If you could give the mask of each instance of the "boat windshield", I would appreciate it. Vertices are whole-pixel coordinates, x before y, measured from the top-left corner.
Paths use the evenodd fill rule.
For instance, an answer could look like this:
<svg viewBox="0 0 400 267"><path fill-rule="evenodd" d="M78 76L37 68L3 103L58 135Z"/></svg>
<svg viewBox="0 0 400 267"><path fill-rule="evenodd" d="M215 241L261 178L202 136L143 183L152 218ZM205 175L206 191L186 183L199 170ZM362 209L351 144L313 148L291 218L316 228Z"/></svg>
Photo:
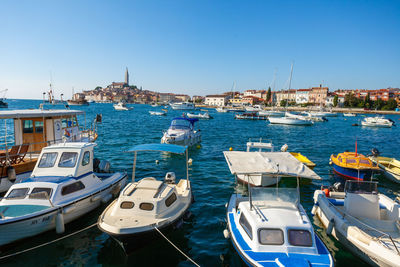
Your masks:
<svg viewBox="0 0 400 267"><path fill-rule="evenodd" d="M345 187L345 191L346 193L365 194L378 194L377 183L378 182L368 181L352 181L348 180L350 181L346 181Z"/></svg>
<svg viewBox="0 0 400 267"><path fill-rule="evenodd" d="M192 124L189 121L185 120L173 120L171 123L171 127L169 128L174 129L190 129L192 128Z"/></svg>
<svg viewBox="0 0 400 267"><path fill-rule="evenodd" d="M297 206L299 203L299 199L298 192L296 188L270 188L252 187L251 189L251 193L252 201L255 202L267 202L268 206L274 202L288 202L293 204Z"/></svg>

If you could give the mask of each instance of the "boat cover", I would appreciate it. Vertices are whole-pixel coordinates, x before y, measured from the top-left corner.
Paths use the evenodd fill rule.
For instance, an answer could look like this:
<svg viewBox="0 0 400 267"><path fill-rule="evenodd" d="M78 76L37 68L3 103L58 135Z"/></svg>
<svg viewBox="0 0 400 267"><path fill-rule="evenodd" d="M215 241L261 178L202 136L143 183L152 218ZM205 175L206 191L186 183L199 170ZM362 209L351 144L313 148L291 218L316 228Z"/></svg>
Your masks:
<svg viewBox="0 0 400 267"><path fill-rule="evenodd" d="M148 151L157 151L168 152L178 154L184 154L187 149L187 146L183 146L170 144L159 144L155 143L157 144L143 144L135 146L126 152Z"/></svg>
<svg viewBox="0 0 400 267"><path fill-rule="evenodd" d="M288 152L256 152L234 151L223 151L224 155L232 174L239 174L243 175L258 174L274 175L315 179L321 179L321 177L298 160Z"/></svg>
<svg viewBox="0 0 400 267"><path fill-rule="evenodd" d="M24 118L45 117L65 116L68 115L79 115L84 114L84 111L78 110L71 110L61 109L55 110L29 109L24 109L22 110L12 110L0 111L0 119L11 119Z"/></svg>

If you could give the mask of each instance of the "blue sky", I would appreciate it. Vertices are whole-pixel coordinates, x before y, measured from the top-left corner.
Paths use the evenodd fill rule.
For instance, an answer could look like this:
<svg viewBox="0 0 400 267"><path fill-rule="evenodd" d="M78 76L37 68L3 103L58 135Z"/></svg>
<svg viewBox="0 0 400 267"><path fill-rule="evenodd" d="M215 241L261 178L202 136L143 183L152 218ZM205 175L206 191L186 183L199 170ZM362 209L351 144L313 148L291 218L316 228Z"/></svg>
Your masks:
<svg viewBox="0 0 400 267"><path fill-rule="evenodd" d="M400 1L220 1L216 0L148 1L24 1L2 0L0 4L0 89L8 88L8 98L40 98L52 79L57 98L61 92L69 98L73 86L76 92L110 84L114 81L123 81L125 68L129 68L131 83L153 91L184 93L191 95L202 95L230 91L235 80L237 90L264 88L272 83L275 69L277 73L276 90L287 87L291 61L295 63L291 88L308 88L322 83L333 90L340 88L373 88L400 87Z"/></svg>

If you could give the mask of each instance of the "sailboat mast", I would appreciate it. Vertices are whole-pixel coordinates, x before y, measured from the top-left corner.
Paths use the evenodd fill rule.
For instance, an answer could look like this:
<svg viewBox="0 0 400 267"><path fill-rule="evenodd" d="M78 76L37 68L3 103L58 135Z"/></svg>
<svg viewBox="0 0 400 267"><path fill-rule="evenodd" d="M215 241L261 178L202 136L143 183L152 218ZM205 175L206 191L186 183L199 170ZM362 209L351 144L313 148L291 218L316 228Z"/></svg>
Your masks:
<svg viewBox="0 0 400 267"><path fill-rule="evenodd" d="M288 90L292 89L291 88L291 83L293 71L293 62L291 65L291 70L289 82L289 86Z"/></svg>

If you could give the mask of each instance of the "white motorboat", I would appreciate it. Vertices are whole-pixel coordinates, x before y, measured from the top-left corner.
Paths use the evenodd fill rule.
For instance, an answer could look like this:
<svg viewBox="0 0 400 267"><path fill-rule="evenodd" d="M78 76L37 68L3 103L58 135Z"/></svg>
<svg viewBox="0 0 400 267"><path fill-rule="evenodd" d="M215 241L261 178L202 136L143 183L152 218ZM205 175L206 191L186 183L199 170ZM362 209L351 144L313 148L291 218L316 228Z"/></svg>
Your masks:
<svg viewBox="0 0 400 267"><path fill-rule="evenodd" d="M285 112L270 110L261 110L263 111L258 111L258 115L261 116L276 117L280 117L284 116Z"/></svg>
<svg viewBox="0 0 400 267"><path fill-rule="evenodd" d="M318 217L326 229L327 233L331 235L339 241L353 253L371 265L378 266L400 266L400 234L399 223L400 205L386 196L378 193L377 183L370 181L353 181L347 180L345 186L345 192L330 192L329 189L320 190L316 190L314 194L314 205L312 213Z"/></svg>
<svg viewBox="0 0 400 267"><path fill-rule="evenodd" d="M294 125L305 126L309 126L313 125L313 121L310 120L310 119L303 116L292 114L288 112L286 112L284 117L269 117L268 119L271 124L275 124Z"/></svg>
<svg viewBox="0 0 400 267"><path fill-rule="evenodd" d="M213 117L208 114L210 113L206 112L204 113L200 113L196 114L192 113L188 113L185 115L189 118L207 119L212 119Z"/></svg>
<svg viewBox="0 0 400 267"><path fill-rule="evenodd" d="M195 105L193 103L187 102L181 102L179 103L171 103L170 105L173 110L193 110L195 109Z"/></svg>
<svg viewBox="0 0 400 267"><path fill-rule="evenodd" d="M4 193L10 188L13 183L18 183L30 176L35 166L42 148L50 144L65 142L94 142L97 138L97 123L101 121L101 114L97 115L91 127L83 130L78 123L77 115L86 115L84 111L77 110L55 109L51 110L39 109L28 109L26 110L14 110L0 111L0 119L13 119L13 127L15 133L0 137L5 142L1 145L0 160L0 193Z"/></svg>
<svg viewBox="0 0 400 267"><path fill-rule="evenodd" d="M54 229L59 233L64 232L66 224L90 212L102 203L106 203L124 187L127 177L126 173L109 173L109 162L94 160L93 150L95 143L63 143L44 147L30 178L20 183L12 185L0 203L0 246Z"/></svg>
<svg viewBox="0 0 400 267"><path fill-rule="evenodd" d="M162 111L149 111L150 115L165 116L166 116L166 112Z"/></svg>
<svg viewBox="0 0 400 267"><path fill-rule="evenodd" d="M343 113L343 116L346 117L356 117L356 114L354 113Z"/></svg>
<svg viewBox="0 0 400 267"><path fill-rule="evenodd" d="M230 238L235 249L247 265L252 266L333 266L333 260L329 252L314 230L313 226L300 202L299 188L255 188L249 186L247 196L237 193L233 193L227 205L227 229L223 231L226 238ZM224 154L230 170L235 176L245 173L247 174L266 173L273 176L278 174L282 171L291 173L295 177L303 177L294 161L283 159L277 161L277 157L269 157L278 154L272 153L254 152L251 156L225 151ZM253 162L259 162L260 153L263 153L265 157L260 165ZM319 175L314 174L316 179L320 179Z"/></svg>
<svg viewBox="0 0 400 267"><path fill-rule="evenodd" d="M227 113L228 111L228 109L224 107L220 107L216 108L216 111L220 113Z"/></svg>
<svg viewBox="0 0 400 267"><path fill-rule="evenodd" d="M323 116L320 115L322 114L318 114L310 112L302 112L301 115L305 117L307 119L311 120L315 122L320 122L329 121Z"/></svg>
<svg viewBox="0 0 400 267"><path fill-rule="evenodd" d="M107 207L98 219L98 225L99 229L113 237L126 251L130 251L144 245L159 236L155 228L159 230L166 230L175 227L179 227L192 202L192 193L188 170L188 155L187 147L167 144L145 144L136 146L127 152L135 152L134 167L132 181L122 191L118 198ZM174 153L179 154L186 154L186 179L176 180L174 172L167 172L164 181L159 181L152 177L143 178L139 181L135 181L136 154L141 151L157 151Z"/></svg>
<svg viewBox="0 0 400 267"><path fill-rule="evenodd" d="M161 139L161 143L182 145L189 146L197 144L201 142L201 134L200 130L194 130L194 123L199 120L196 118L192 118L178 117L173 119L170 126L168 130L164 132L163 136Z"/></svg>
<svg viewBox="0 0 400 267"><path fill-rule="evenodd" d="M132 108L134 107L129 107L125 105L127 104L123 102L119 102L119 103L113 105L114 109L120 111L126 111L134 109Z"/></svg>
<svg viewBox="0 0 400 267"><path fill-rule="evenodd" d="M387 119L382 116L376 116L374 117L367 117L362 120L361 123L362 126L375 127L385 127L389 128L393 126L395 122L390 119Z"/></svg>

